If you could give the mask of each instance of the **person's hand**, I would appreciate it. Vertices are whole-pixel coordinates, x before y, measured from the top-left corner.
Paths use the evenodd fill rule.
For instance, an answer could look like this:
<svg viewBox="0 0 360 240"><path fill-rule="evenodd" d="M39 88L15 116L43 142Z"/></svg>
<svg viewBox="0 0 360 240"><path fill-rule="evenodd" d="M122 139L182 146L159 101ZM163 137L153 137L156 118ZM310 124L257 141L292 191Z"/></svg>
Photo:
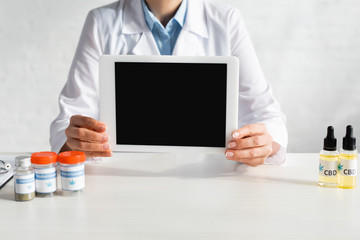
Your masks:
<svg viewBox="0 0 360 240"><path fill-rule="evenodd" d="M108 157L112 156L112 152L108 143L108 136L105 132L106 130L106 126L105 124L94 119L89 117L79 115L75 115L71 117L69 126L65 131L66 137L67 135L67 140L60 152L65 151L81 151L85 153L87 157Z"/></svg>
<svg viewBox="0 0 360 240"><path fill-rule="evenodd" d="M238 161L253 167L261 165L265 162L266 158L275 153L280 149L280 145L273 141L272 137L268 132L264 124L258 123L247 125L233 132L232 135L233 140L228 143L228 148L226 152L226 158L230 160Z"/></svg>

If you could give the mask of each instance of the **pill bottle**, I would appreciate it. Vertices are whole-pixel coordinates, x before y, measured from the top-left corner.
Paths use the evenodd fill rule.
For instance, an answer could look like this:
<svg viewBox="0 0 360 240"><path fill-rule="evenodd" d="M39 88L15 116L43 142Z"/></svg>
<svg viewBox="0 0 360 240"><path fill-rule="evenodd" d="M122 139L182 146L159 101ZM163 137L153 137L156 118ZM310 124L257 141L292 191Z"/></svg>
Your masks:
<svg viewBox="0 0 360 240"><path fill-rule="evenodd" d="M14 180L14 184L15 200L18 201L28 201L34 199L35 195L35 187L34 170L31 164L31 158L28 156L19 156L15 158Z"/></svg>
<svg viewBox="0 0 360 240"><path fill-rule="evenodd" d="M35 172L35 187L36 197L49 197L53 196L57 189L56 180L57 174L56 170L57 164L57 154L54 152L36 152L31 155L31 162Z"/></svg>
<svg viewBox="0 0 360 240"><path fill-rule="evenodd" d="M63 195L72 195L77 194L83 190L85 186L85 182L84 163L86 158L84 153L79 151L69 151L67 152L63 152L58 155L58 161L60 165L61 185L62 185Z"/></svg>

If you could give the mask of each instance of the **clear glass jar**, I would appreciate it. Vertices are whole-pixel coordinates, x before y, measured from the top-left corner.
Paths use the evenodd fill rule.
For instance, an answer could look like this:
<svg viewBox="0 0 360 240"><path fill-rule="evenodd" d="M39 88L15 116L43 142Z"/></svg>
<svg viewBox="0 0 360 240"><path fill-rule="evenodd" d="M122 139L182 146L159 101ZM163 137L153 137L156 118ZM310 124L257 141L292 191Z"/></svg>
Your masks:
<svg viewBox="0 0 360 240"><path fill-rule="evenodd" d="M57 154L54 152L39 152L31 154L31 160L35 173L35 187L36 197L49 197L53 196L57 189L56 180L57 174L56 170L57 162Z"/></svg>
<svg viewBox="0 0 360 240"><path fill-rule="evenodd" d="M70 151L66 152L59 153L58 159L60 166L61 183L63 195L70 195L79 194L84 189L85 185L85 171L84 169L85 155L83 152L75 151Z"/></svg>
<svg viewBox="0 0 360 240"><path fill-rule="evenodd" d="M31 165L31 160L29 156L19 156L15 158L14 180L14 184L15 200L18 201L29 201L35 198L35 185L34 170L32 166Z"/></svg>

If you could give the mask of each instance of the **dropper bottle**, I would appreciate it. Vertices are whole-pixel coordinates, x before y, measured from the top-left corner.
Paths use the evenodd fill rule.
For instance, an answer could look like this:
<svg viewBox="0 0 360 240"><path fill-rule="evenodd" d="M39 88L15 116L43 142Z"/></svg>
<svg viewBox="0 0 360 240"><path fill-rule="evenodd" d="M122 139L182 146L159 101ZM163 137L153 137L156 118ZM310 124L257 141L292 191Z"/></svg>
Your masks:
<svg viewBox="0 0 360 240"><path fill-rule="evenodd" d="M340 156L338 168L339 172L339 178L338 185L340 188L344 188L348 189L355 188L356 184L357 166L357 158L356 139L353 135L353 127L349 124L346 129L346 135L343 139L343 146L340 152Z"/></svg>
<svg viewBox="0 0 360 240"><path fill-rule="evenodd" d="M338 183L338 178L337 174L338 164L339 152L335 149L337 149L337 141L334 135L334 128L330 125L327 129L327 135L324 141L323 149L320 153L319 174L319 185L323 187L337 187Z"/></svg>

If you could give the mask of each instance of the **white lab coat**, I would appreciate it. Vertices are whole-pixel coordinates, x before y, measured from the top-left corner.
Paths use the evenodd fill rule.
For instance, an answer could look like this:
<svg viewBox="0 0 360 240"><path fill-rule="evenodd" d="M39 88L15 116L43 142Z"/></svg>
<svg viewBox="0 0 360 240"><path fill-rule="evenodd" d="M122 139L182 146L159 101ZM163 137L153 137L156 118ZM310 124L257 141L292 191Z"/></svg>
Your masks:
<svg viewBox="0 0 360 240"><path fill-rule="evenodd" d="M189 0L186 21L174 47L173 55L202 56L235 56L239 58L240 65L239 88L239 126L257 122L265 123L269 132L275 141L281 145L282 149L273 158L269 158L268 162L281 163L285 161L285 149L287 145L287 132L285 124L285 118L281 111L278 103L274 98L269 84L264 77L243 20L238 10L223 4L202 0ZM104 54L125 55L160 55L159 51L151 32L146 24L140 0L120 0L111 4L90 11L87 17L70 71L68 79L60 95L59 100L60 113L51 125L51 134L50 141L53 151L58 152L66 141L65 130L69 124L69 120L72 115L80 114L99 119L99 66L98 62L99 56Z"/></svg>

